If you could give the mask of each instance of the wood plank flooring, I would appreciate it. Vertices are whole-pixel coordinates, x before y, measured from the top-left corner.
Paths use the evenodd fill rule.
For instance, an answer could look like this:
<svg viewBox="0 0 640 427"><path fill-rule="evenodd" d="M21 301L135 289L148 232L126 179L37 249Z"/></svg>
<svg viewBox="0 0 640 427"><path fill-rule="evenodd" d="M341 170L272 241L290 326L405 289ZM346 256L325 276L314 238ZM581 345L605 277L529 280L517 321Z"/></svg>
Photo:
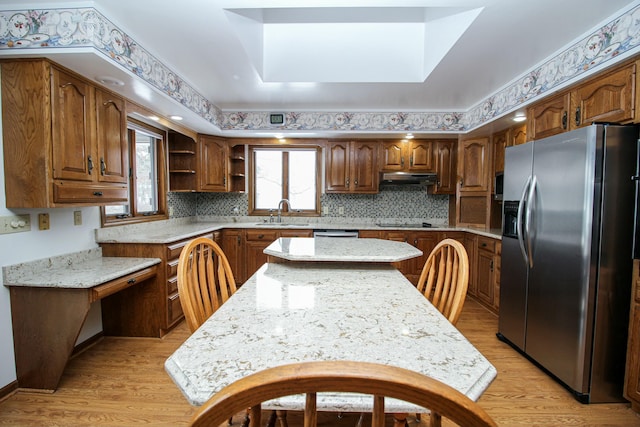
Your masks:
<svg viewBox="0 0 640 427"><path fill-rule="evenodd" d="M0 426L115 426L186 426L194 410L187 402L165 372L163 366L164 360L188 337L188 330L184 322L162 339L117 338L107 337L72 359L66 369L58 390L51 394L18 391L0 402ZM457 327L498 369L498 377L481 398L480 403L501 427L603 426L618 427L640 426L640 416L631 410L629 404L580 404L562 387L508 346L496 339L497 317L469 298ZM347 415L339 419L336 414L327 414L320 421L321 426L355 426L356 416ZM296 414L289 414L290 426L294 427ZM428 418L424 417L421 425L427 425ZM412 418L410 425L417 425ZM233 424L238 425L240 417Z"/></svg>

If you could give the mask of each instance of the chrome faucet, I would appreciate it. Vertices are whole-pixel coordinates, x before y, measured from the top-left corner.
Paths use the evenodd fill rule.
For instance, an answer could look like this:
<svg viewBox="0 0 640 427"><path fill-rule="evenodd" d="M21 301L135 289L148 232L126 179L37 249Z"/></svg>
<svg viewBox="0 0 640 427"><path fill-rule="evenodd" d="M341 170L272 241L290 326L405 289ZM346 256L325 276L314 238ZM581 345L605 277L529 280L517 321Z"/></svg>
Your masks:
<svg viewBox="0 0 640 427"><path fill-rule="evenodd" d="M291 210L291 206L289 200L287 199L281 199L279 202L278 206L277 217L277 222L280 223L281 223L281 214L283 205L285 202L287 206L289 211Z"/></svg>

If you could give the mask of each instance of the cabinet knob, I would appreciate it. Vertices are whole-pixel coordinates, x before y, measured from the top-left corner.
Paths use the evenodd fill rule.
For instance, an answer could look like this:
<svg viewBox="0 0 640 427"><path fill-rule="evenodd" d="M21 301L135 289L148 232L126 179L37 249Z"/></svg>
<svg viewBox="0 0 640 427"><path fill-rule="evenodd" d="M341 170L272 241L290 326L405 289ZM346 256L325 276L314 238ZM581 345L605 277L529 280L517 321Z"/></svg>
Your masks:
<svg viewBox="0 0 640 427"><path fill-rule="evenodd" d="M93 194L95 196L103 196L103 192L101 191L94 191Z"/></svg>
<svg viewBox="0 0 640 427"><path fill-rule="evenodd" d="M581 122L581 108L579 107L576 108L575 117L575 122L576 126L579 126Z"/></svg>
<svg viewBox="0 0 640 427"><path fill-rule="evenodd" d="M346 181L346 187L349 187L350 183L350 180L347 176Z"/></svg>
<svg viewBox="0 0 640 427"><path fill-rule="evenodd" d="M358 182L357 178L354 182L354 184L357 188L358 184Z"/></svg>
<svg viewBox="0 0 640 427"><path fill-rule="evenodd" d="M562 127L565 131L567 128L568 120L568 116L567 111L565 111L563 112L562 121Z"/></svg>
<svg viewBox="0 0 640 427"><path fill-rule="evenodd" d="M94 167L92 157L90 154L87 159L87 161L88 173L91 174Z"/></svg>
<svg viewBox="0 0 640 427"><path fill-rule="evenodd" d="M129 279L127 283L132 284L136 283L136 279L134 278L130 278L132 279Z"/></svg>
<svg viewBox="0 0 640 427"><path fill-rule="evenodd" d="M103 157L101 157L100 160L100 165L101 175L104 176L106 171L106 164Z"/></svg>

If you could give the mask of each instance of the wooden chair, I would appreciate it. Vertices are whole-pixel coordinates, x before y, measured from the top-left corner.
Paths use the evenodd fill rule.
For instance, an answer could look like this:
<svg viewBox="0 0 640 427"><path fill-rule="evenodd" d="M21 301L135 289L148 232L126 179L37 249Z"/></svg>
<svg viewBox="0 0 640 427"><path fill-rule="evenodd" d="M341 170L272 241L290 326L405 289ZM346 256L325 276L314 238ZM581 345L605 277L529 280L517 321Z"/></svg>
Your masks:
<svg viewBox="0 0 640 427"><path fill-rule="evenodd" d="M453 388L439 381L410 370L381 364L347 361L324 361L299 363L271 368L243 378L225 387L209 399L194 415L191 421L191 427L217 427L231 416L251 406L250 427L260 427L261 415L261 402L280 397L298 394L306 394L306 403L304 413L304 427L315 427L317 422L316 403L316 392L353 392L373 395L372 427L384 427L384 397L391 397L415 404L431 410L432 426L440 426L442 416L461 426L470 427L488 427L496 425L489 415L477 404Z"/></svg>
<svg viewBox="0 0 640 427"><path fill-rule="evenodd" d="M235 280L228 260L219 245L209 238L200 237L193 240L184 247L179 258L177 276L178 289L182 308L189 327L192 333L221 306L236 290Z"/></svg>
<svg viewBox="0 0 640 427"><path fill-rule="evenodd" d="M469 274L469 262L467 253L462 243L452 239L445 239L438 243L429 256L423 268L417 287L450 322L455 325L461 313L467 293Z"/></svg>

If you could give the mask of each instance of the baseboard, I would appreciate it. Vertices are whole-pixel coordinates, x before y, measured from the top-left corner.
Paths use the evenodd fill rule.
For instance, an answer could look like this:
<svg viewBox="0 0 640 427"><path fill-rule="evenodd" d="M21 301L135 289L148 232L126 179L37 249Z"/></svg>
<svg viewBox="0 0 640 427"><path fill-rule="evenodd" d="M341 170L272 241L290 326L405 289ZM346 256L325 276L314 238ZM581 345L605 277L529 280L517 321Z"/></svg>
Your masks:
<svg viewBox="0 0 640 427"><path fill-rule="evenodd" d="M102 332L97 333L81 343L76 345L73 350L71 357L75 356L81 353L97 343L104 337L104 333Z"/></svg>
<svg viewBox="0 0 640 427"><path fill-rule="evenodd" d="M17 380L14 381L1 388L0 389L0 402L12 395L18 388L18 385Z"/></svg>

